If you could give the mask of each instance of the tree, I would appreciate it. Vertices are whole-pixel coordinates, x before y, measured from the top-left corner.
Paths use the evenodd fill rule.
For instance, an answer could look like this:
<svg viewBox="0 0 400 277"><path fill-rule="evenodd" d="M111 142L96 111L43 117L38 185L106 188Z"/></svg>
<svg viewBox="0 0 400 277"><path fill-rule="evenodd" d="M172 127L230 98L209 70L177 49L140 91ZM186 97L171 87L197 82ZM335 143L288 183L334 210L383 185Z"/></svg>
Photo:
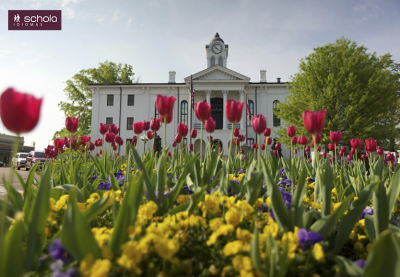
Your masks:
<svg viewBox="0 0 400 277"><path fill-rule="evenodd" d="M62 101L58 105L65 115L65 117L79 117L79 126L76 135L90 135L91 129L92 101L92 95L91 90L86 86L89 84L110 84L117 83L130 84L134 81L133 76L132 66L130 65L105 61L104 63L99 63L99 68L84 69L75 75L70 79L66 81L67 86L64 90L69 101L67 102ZM64 126L60 131L56 131L52 139L59 137L67 137L70 135ZM140 77L135 80L136 83L140 82Z"/></svg>
<svg viewBox="0 0 400 277"><path fill-rule="evenodd" d="M376 53L367 53L367 48L356 44L348 39L342 38L321 47L314 48L314 52L300 61L299 72L290 78L289 87L289 94L283 103L279 104L276 115L285 121L286 126L297 126L297 136L305 135L311 137L305 129L302 120L302 112L307 109L318 111L323 109L327 111L324 129L321 142L326 145L330 142L329 131L342 131L342 145L349 145L350 138L359 138L364 139L373 138L377 140L379 145L386 145L399 136L396 127L400 122L400 116L392 116L399 111L399 73L394 71L395 65L389 53L377 58ZM281 142L291 145L286 133L286 128L280 128L277 133Z"/></svg>

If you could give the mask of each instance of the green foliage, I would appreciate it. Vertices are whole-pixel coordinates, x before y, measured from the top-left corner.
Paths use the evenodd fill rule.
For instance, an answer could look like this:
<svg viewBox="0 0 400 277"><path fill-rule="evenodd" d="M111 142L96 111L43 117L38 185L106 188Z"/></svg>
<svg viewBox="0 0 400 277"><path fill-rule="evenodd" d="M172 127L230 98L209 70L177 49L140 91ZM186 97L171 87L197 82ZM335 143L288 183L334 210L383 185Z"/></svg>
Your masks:
<svg viewBox="0 0 400 277"><path fill-rule="evenodd" d="M92 101L92 93L87 84L113 84L117 83L130 84L134 82L140 82L139 78L135 80L133 79L134 73L131 65L118 63L118 64L108 61L99 64L98 68L83 69L76 74L70 79L66 81L66 86L64 90L67 97L68 101L63 101L58 104L60 110L64 112L65 116L75 117L79 117L79 126L75 135L90 135L91 127ZM69 137L69 133L64 126L60 131L55 132L53 138L60 138Z"/></svg>
<svg viewBox="0 0 400 277"><path fill-rule="evenodd" d="M329 131L343 131L342 144L348 145L351 138L367 139L372 137L378 141L378 145L384 146L387 142L399 136L395 126L400 123L400 117L396 115L398 111L400 87L399 81L400 73L390 69L395 65L389 53L379 57L374 53L368 53L366 47L358 45L348 39L340 38L336 42L315 48L314 52L300 61L299 72L290 78L289 94L285 102L279 104L277 116L285 121L286 126L296 126L298 136L310 136L303 126L302 112L307 109L316 111L324 109L327 111L324 129L321 142L325 144L329 143ZM290 145L289 139L286 134L286 128L281 128L278 132L279 140L285 144Z"/></svg>

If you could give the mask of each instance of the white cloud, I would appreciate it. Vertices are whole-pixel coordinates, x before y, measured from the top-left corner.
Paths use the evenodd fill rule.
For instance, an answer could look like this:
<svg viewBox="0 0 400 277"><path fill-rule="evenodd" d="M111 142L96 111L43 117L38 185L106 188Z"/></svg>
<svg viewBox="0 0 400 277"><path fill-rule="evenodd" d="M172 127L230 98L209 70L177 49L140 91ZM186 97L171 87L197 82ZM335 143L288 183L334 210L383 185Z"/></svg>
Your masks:
<svg viewBox="0 0 400 277"><path fill-rule="evenodd" d="M114 13L113 13L111 22L115 22L119 20L120 16L120 11L117 9L115 9Z"/></svg>
<svg viewBox="0 0 400 277"><path fill-rule="evenodd" d="M127 26L130 26L133 21L133 18L129 18L127 22Z"/></svg>

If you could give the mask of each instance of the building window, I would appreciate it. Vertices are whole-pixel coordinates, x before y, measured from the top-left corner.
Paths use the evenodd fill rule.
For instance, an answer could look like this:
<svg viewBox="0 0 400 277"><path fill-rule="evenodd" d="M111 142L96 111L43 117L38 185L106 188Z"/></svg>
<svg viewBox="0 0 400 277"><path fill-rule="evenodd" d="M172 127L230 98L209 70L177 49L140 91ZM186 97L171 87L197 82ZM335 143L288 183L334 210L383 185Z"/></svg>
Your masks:
<svg viewBox="0 0 400 277"><path fill-rule="evenodd" d="M218 59L218 64L221 66L223 66L223 59L224 58L220 57Z"/></svg>
<svg viewBox="0 0 400 277"><path fill-rule="evenodd" d="M248 100L248 102L250 113L253 118L254 115L254 102L252 100ZM247 122L247 126L252 126L252 124L251 120L248 120ZM247 109L247 111L247 117L249 114Z"/></svg>
<svg viewBox="0 0 400 277"><path fill-rule="evenodd" d="M247 141L246 142L248 146L250 146L254 143L254 139L252 138L247 138Z"/></svg>
<svg viewBox="0 0 400 277"><path fill-rule="evenodd" d="M107 106L113 106L114 104L114 95L107 95Z"/></svg>
<svg viewBox="0 0 400 277"><path fill-rule="evenodd" d="M132 140L133 139L126 139L126 145L127 145L131 144Z"/></svg>
<svg viewBox="0 0 400 277"><path fill-rule="evenodd" d="M128 106L134 106L134 95L128 95Z"/></svg>
<svg viewBox="0 0 400 277"><path fill-rule="evenodd" d="M155 118L159 118L159 114L157 109L155 105Z"/></svg>
<svg viewBox="0 0 400 277"><path fill-rule="evenodd" d="M133 130L133 127L132 127L134 119L133 117L128 117L127 120L127 130Z"/></svg>
<svg viewBox="0 0 400 277"><path fill-rule="evenodd" d="M209 62L211 62L211 66L214 66L215 64L215 57L211 57L211 61Z"/></svg>
<svg viewBox="0 0 400 277"><path fill-rule="evenodd" d="M279 101L277 100L276 99L273 103L273 126L276 127L280 126L280 117L279 119L275 113L275 111L278 111L278 107Z"/></svg>
<svg viewBox="0 0 400 277"><path fill-rule="evenodd" d="M113 118L111 117L107 117L106 120L106 124L109 125L113 124Z"/></svg>
<svg viewBox="0 0 400 277"><path fill-rule="evenodd" d="M188 124L188 102L185 100L181 102L181 118L180 122L186 125Z"/></svg>

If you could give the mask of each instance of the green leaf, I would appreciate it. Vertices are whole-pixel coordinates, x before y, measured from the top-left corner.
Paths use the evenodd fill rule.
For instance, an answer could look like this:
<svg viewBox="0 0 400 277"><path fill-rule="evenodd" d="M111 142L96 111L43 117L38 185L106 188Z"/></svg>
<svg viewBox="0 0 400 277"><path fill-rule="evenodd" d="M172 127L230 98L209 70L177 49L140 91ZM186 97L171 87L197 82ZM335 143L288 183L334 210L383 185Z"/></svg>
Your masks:
<svg viewBox="0 0 400 277"><path fill-rule="evenodd" d="M77 187L73 185L69 184L61 186L54 188L57 189L62 190L70 194L71 191L76 189ZM76 190L77 199L79 203L84 203L84 199L80 190Z"/></svg>
<svg viewBox="0 0 400 277"><path fill-rule="evenodd" d="M164 194L165 186L167 182L167 178L165 164L165 158L164 154L162 154L158 161L156 169L157 182L157 186L156 191L158 191L159 198L158 201L157 205L160 206L163 202L164 198Z"/></svg>
<svg viewBox="0 0 400 277"><path fill-rule="evenodd" d="M120 190L121 190L119 186L119 184L116 178L114 173L112 172L110 172L110 175L111 185L114 192Z"/></svg>
<svg viewBox="0 0 400 277"><path fill-rule="evenodd" d="M361 277L363 272L363 270L359 267L352 262L354 261L349 260L344 257L340 256L336 256L329 254L328 253L327 258L332 260L342 268L345 270L344 274L354 277Z"/></svg>
<svg viewBox="0 0 400 277"><path fill-rule="evenodd" d="M87 209L83 212L83 215L86 219L88 223L89 223L96 218L96 216L102 213L106 210L109 205L108 203L109 199L110 196L105 196L107 197L104 197L94 203Z"/></svg>
<svg viewBox="0 0 400 277"><path fill-rule="evenodd" d="M62 190L54 188L53 187L50 191L50 198L52 198L57 202L60 198L63 192Z"/></svg>
<svg viewBox="0 0 400 277"><path fill-rule="evenodd" d="M311 227L311 231L317 232L319 233L326 239L327 237L333 229L336 224L347 209L348 208L348 204L353 197L354 196L348 196L342 203L333 213L328 216L323 217L315 222Z"/></svg>
<svg viewBox="0 0 400 277"><path fill-rule="evenodd" d="M254 229L253 236L250 246L250 256L254 264L254 268L257 270L260 270L261 268L261 260L259 248L258 232L258 228L257 225Z"/></svg>
<svg viewBox="0 0 400 277"><path fill-rule="evenodd" d="M390 276L400 276L400 265L399 261L400 257L400 241L397 235L388 230L381 233L378 238L372 250L369 254L366 261L366 265L363 277Z"/></svg>
<svg viewBox="0 0 400 277"><path fill-rule="evenodd" d="M3 176L3 182L6 189L7 190L8 198L13 205L17 210L21 211L23 210L24 202L21 195L14 187L10 185L8 181Z"/></svg>
<svg viewBox="0 0 400 277"><path fill-rule="evenodd" d="M295 222L302 218L304 211L304 199L307 193L306 184L307 171L305 167L301 166L300 174L297 180L297 185L291 202L291 206L294 210L294 218ZM294 183L293 180L292 183Z"/></svg>
<svg viewBox="0 0 400 277"><path fill-rule="evenodd" d="M400 193L400 165L397 165L393 176L391 180L390 185L387 191L388 206L389 216L389 220L391 217L397 202L397 199Z"/></svg>
<svg viewBox="0 0 400 277"><path fill-rule="evenodd" d="M163 218L167 217L169 215L171 216L181 212L186 211L189 207L190 204L188 203L184 203L186 204L182 204L177 206L170 210L166 213L163 216Z"/></svg>
<svg viewBox="0 0 400 277"><path fill-rule="evenodd" d="M365 218L365 225L368 237L373 243L375 240L377 235L375 230L374 221L374 217L373 217L370 215L365 215L364 220Z"/></svg>
<svg viewBox="0 0 400 277"><path fill-rule="evenodd" d="M322 177L320 187L321 187L322 201L322 206L321 208L323 217L324 216L329 215L331 211L331 202L332 194L331 192L333 188L333 171L331 166L326 159L325 164L325 168L324 173L321 177ZM323 167L322 163L318 168L318 172ZM318 178L318 173L317 175L317 180Z"/></svg>
<svg viewBox="0 0 400 277"><path fill-rule="evenodd" d="M373 195L373 202L374 212L373 210L374 216L373 215L374 220L374 224L376 235L380 235L379 234L387 229L389 224L389 214L387 197L386 193L386 189L383 182L378 180L378 183L375 188Z"/></svg>
<svg viewBox="0 0 400 277"><path fill-rule="evenodd" d="M36 269L37 265L37 261L40 255L42 255L43 248L45 244L46 235L45 234L45 229L48 216L50 212L50 204L49 199L51 186L50 182L50 178L52 171L52 165L49 166L42 175L38 192L29 216L27 221L28 223L27 246L26 252L27 256L26 263L26 268L28 271Z"/></svg>
<svg viewBox="0 0 400 277"><path fill-rule="evenodd" d="M205 189L201 188L196 188L198 189L195 189L193 194L189 196L189 207L188 205L187 210L190 214L197 206L201 199L203 199L204 195Z"/></svg>
<svg viewBox="0 0 400 277"><path fill-rule="evenodd" d="M121 252L121 247L128 239L128 226L134 225L139 207L141 203L142 195L142 187L144 175L148 173L142 172L135 175L135 178L130 178L129 186L122 202L118 215L117 219L114 225L114 230L112 234L111 238L109 242L109 246L116 256Z"/></svg>
<svg viewBox="0 0 400 277"><path fill-rule="evenodd" d="M359 197L355 202L354 200L351 210L342 218L339 226L337 235L335 236L334 251L335 254L338 254L346 241L347 241L348 237L353 229L354 225L358 222L363 211L367 205L369 201L372 191L374 187L373 185L368 185L360 192Z"/></svg>
<svg viewBox="0 0 400 277"><path fill-rule="evenodd" d="M4 277L13 276L24 276L25 251L23 251L23 242L25 238L24 229L24 222L21 220L17 220L14 224L11 230L8 230L4 237L1 249L0 264L0 276Z"/></svg>
<svg viewBox="0 0 400 277"><path fill-rule="evenodd" d="M252 173L250 179L245 182L246 187L247 189L246 198L246 202L251 205L253 205L256 201L258 197L260 188L261 180L263 176L263 173L261 172L257 172L253 174Z"/></svg>
<svg viewBox="0 0 400 277"><path fill-rule="evenodd" d="M78 261L82 261L88 254L92 254L95 259L101 258L100 250L86 219L80 211L77 202L77 196L76 192L80 190L75 186L70 193L68 206L64 218L63 223L63 227L61 231L61 236L62 244L71 255Z"/></svg>

